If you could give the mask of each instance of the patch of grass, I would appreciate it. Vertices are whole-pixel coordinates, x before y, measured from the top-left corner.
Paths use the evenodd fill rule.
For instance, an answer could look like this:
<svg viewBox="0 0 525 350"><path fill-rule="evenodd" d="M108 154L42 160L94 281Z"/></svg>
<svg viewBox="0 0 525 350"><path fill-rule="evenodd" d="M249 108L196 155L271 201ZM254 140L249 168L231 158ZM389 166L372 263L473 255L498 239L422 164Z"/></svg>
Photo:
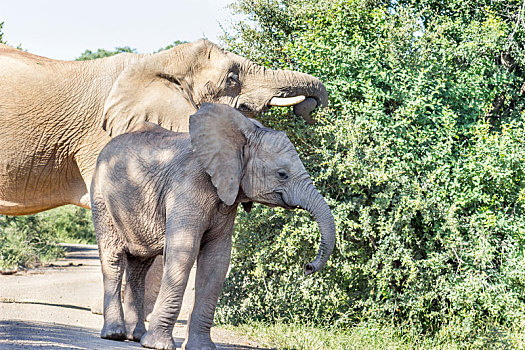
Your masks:
<svg viewBox="0 0 525 350"><path fill-rule="evenodd" d="M257 340L264 346L279 349L295 349L299 350L316 349L344 350L349 349L407 349L412 348L414 342L401 339L395 335L392 329L383 329L375 327L360 327L350 330L316 328L312 326L308 326L297 324L285 324L280 322L273 324L267 324L260 322L255 322L236 326L225 326L232 330Z"/></svg>
<svg viewBox="0 0 525 350"><path fill-rule="evenodd" d="M227 325L221 325L222 328L226 328L254 339L264 346L279 349L308 350L312 349L327 350L366 350L370 349L401 350L417 349L421 350L440 349L444 350L465 349L525 349L525 336L522 327L517 326L513 329L506 332L493 331L478 339L473 339L469 342L452 340L444 334L428 337L394 326L383 326L367 323L360 324L350 329L327 329L298 324L287 324L279 322L272 324L260 322L254 322L237 326Z"/></svg>

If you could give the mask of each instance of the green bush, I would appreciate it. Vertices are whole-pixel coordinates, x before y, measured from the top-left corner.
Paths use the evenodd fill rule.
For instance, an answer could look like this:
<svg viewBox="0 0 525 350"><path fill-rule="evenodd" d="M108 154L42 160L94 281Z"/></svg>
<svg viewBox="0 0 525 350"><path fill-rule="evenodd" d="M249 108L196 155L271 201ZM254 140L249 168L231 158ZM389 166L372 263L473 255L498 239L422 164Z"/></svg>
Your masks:
<svg viewBox="0 0 525 350"><path fill-rule="evenodd" d="M266 125L288 132L315 183L332 208L338 228L336 249L323 272L304 278L301 265L314 258L319 238L315 223L308 214L256 206L251 213L238 216L231 268L217 312L218 322L240 322L245 319L311 322L318 325L347 327L367 320L393 324L421 333L486 345L494 331L525 323L525 165L523 28L514 24L521 2L449 1L415 1L387 2L363 0L238 0L232 8L248 17L233 27L225 38L229 49L266 66L308 72L324 80L330 95L329 107L317 113L318 124L310 127L287 111L271 111L262 120Z"/></svg>
<svg viewBox="0 0 525 350"><path fill-rule="evenodd" d="M96 244L96 239L92 220L91 211L86 209L71 205L64 206L48 211L37 214L45 223L54 234L60 242L67 243Z"/></svg>
<svg viewBox="0 0 525 350"><path fill-rule="evenodd" d="M58 257L63 254L63 250L58 246L58 242L56 238L39 217L35 216L14 217L0 216L0 269L12 269L19 266L26 267L30 267L40 262Z"/></svg>
<svg viewBox="0 0 525 350"><path fill-rule="evenodd" d="M91 222L91 211L70 205L33 215L13 217L0 215L0 269L11 269L18 266L25 267L31 267L43 262L50 261L63 256L64 250L57 244L61 242L72 243L82 243L95 244L96 240L93 226Z"/></svg>

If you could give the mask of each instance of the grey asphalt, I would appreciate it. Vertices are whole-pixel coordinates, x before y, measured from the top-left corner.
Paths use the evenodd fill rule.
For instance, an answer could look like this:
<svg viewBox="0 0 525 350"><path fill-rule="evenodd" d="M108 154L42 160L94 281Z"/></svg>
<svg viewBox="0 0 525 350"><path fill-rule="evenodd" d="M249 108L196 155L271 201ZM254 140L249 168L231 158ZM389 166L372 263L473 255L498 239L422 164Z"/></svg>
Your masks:
<svg viewBox="0 0 525 350"><path fill-rule="evenodd" d="M101 339L99 333L103 323L102 316L91 313L91 308L98 305L102 297L102 278L96 245L66 245L68 252L65 258L48 266L10 275L0 275L0 349L26 350L41 349L143 349L138 342L120 342ZM214 327L212 331L212 339L221 350L241 350L262 349L259 344L243 336L239 336L230 331ZM191 306L193 287L189 282L180 316L173 333L177 346L180 347L183 341L186 329L186 323Z"/></svg>

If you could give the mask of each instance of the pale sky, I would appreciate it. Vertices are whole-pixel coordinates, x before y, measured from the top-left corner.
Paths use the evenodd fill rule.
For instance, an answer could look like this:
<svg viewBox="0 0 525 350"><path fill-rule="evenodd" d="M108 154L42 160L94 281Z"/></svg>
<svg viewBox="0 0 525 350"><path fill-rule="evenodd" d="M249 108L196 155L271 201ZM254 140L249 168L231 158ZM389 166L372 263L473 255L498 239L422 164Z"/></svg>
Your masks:
<svg viewBox="0 0 525 350"><path fill-rule="evenodd" d="M128 46L136 49L141 53L153 52L178 40L193 41L203 37L219 44L218 38L222 33L220 24L227 27L231 21L230 11L225 7L234 0L129 0L125 1L99 0L78 1L74 0L0 0L0 22L4 22L3 31L5 40L12 46L22 45L23 49L33 53L51 58L69 60L74 59L87 49L94 51L99 48L111 50L118 46Z"/></svg>

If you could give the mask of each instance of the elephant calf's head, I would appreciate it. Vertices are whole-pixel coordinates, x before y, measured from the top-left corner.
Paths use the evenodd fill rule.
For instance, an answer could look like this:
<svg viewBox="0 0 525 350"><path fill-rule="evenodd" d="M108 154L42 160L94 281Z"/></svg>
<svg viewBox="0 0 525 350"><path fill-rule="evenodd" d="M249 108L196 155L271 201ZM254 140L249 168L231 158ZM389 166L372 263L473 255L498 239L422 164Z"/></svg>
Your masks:
<svg viewBox="0 0 525 350"><path fill-rule="evenodd" d="M267 69L237 55L225 51L205 39L193 43L183 44L166 51L144 57L124 69L114 84L105 104L102 127L112 135L123 133L132 125L142 121L150 121L171 130L180 131L188 131L188 117L204 103L218 103L225 104L238 110L248 117L253 117L265 111L272 106L294 106L294 112L312 123L311 113L318 105L327 105L327 94L324 85L316 78L307 74L291 71Z"/></svg>
<svg viewBox="0 0 525 350"><path fill-rule="evenodd" d="M243 199L243 194L249 200L272 206L280 206L288 209L301 208L310 212L318 223L321 233L321 242L316 260L305 266L307 274L317 271L326 263L335 243L335 228L334 219L327 204L313 184L294 147L284 132L280 132L264 127L256 121L252 121L233 109L225 105L204 104L198 112L190 117L190 135L194 153L205 170L210 176L219 197L227 206Z"/></svg>

